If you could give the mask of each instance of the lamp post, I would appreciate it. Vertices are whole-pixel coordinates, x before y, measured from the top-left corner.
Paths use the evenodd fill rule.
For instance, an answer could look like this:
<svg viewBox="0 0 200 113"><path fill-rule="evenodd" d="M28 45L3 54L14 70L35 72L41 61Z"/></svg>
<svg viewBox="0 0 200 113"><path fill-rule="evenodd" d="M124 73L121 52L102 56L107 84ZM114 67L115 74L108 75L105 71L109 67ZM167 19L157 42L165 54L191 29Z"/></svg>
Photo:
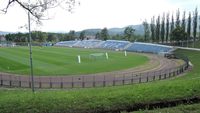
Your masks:
<svg viewBox="0 0 200 113"><path fill-rule="evenodd" d="M33 69L32 55L32 42L31 33L30 20L30 13L28 10L28 24L29 38L29 48L30 62L30 72L31 80L31 84L32 92L36 91L34 89L34 82ZM29 1L29 6L30 4L30 0Z"/></svg>

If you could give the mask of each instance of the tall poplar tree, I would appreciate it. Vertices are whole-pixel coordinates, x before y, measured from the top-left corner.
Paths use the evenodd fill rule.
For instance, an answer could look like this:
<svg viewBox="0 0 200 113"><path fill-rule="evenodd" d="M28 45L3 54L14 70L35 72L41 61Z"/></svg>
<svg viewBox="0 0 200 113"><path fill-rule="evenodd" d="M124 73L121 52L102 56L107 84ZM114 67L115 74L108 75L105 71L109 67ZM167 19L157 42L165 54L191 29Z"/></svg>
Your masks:
<svg viewBox="0 0 200 113"><path fill-rule="evenodd" d="M187 27L187 46L188 48L189 39L190 41L191 29L191 12L189 12L188 20Z"/></svg>
<svg viewBox="0 0 200 113"><path fill-rule="evenodd" d="M163 14L161 26L161 39L162 43L164 43L165 33L165 14Z"/></svg>
<svg viewBox="0 0 200 113"><path fill-rule="evenodd" d="M198 9L196 8L193 14L193 47L195 47L196 37L197 30L197 26L198 22L197 23L198 19Z"/></svg>
<svg viewBox="0 0 200 113"><path fill-rule="evenodd" d="M151 30L151 39L153 43L155 40L155 17L153 15L153 18L151 20L151 26L150 24Z"/></svg>
<svg viewBox="0 0 200 113"><path fill-rule="evenodd" d="M186 21L185 21L185 14L187 13L185 11L183 12L183 16L182 16L182 23L181 23L181 26L184 32L186 31L185 29L186 29ZM187 36L184 37L182 37L183 39L180 40L185 41ZM182 43L183 44L183 43ZM183 46L183 45L182 46Z"/></svg>
<svg viewBox="0 0 200 113"><path fill-rule="evenodd" d="M181 26L185 32L186 26L185 16L186 12L184 11L183 13Z"/></svg>
<svg viewBox="0 0 200 113"><path fill-rule="evenodd" d="M176 13L176 27L180 26L180 13L179 8Z"/></svg>
<svg viewBox="0 0 200 113"><path fill-rule="evenodd" d="M156 41L159 42L160 38L160 16L158 16L156 22Z"/></svg>
<svg viewBox="0 0 200 113"><path fill-rule="evenodd" d="M144 31L144 41L147 42L145 41L149 40L149 33L150 35L149 25L146 19L143 23Z"/></svg>
<svg viewBox="0 0 200 113"><path fill-rule="evenodd" d="M167 13L166 18L166 42L168 42L169 38L169 23L170 25L169 18L169 13Z"/></svg>
<svg viewBox="0 0 200 113"><path fill-rule="evenodd" d="M171 21L170 32L170 43L172 40L172 36L171 35L174 29L174 18L172 13Z"/></svg>

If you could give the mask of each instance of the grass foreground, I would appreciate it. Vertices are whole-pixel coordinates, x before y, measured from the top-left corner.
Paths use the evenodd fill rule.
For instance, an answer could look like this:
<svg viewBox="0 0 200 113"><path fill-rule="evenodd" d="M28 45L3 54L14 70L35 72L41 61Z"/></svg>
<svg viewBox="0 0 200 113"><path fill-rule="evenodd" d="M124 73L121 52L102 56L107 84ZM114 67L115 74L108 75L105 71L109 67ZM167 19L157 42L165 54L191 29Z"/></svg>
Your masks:
<svg viewBox="0 0 200 113"><path fill-rule="evenodd" d="M162 109L148 110L133 112L134 113L200 113L200 104L194 104L190 105L180 105L176 107L166 108ZM125 111L124 113L126 113Z"/></svg>
<svg viewBox="0 0 200 113"><path fill-rule="evenodd" d="M69 75L90 74L104 72L108 72L112 71L125 69L135 67L141 65L142 65L148 62L148 57L137 54L132 53L128 53L126 57L123 52L118 52L106 50L92 49L75 48L55 47L33 47L33 69L34 75ZM11 73L27 75L30 73L29 52L29 48L27 47L15 47L11 48L0 48L0 72L4 72ZM99 53L104 55L94 58L93 58L89 55L94 54L99 54ZM77 56L80 55L81 59L81 63L78 63L78 60ZM106 59L105 53L107 52L108 54L108 59Z"/></svg>
<svg viewBox="0 0 200 113"><path fill-rule="evenodd" d="M39 90L33 93L29 90L25 89L0 89L0 112L5 113L14 113L18 112L23 113L80 113L94 113L111 112L124 111L133 107L141 103L148 103L160 101L164 101L176 99L187 98L196 96L200 96L200 69L199 71L200 64L199 60L200 56L200 52L183 50L179 50L176 52L184 54L189 57L194 66L193 70L187 73L186 75L173 79L158 81L147 83L131 85L110 87L100 88L79 89L67 90L51 90L49 91Z"/></svg>

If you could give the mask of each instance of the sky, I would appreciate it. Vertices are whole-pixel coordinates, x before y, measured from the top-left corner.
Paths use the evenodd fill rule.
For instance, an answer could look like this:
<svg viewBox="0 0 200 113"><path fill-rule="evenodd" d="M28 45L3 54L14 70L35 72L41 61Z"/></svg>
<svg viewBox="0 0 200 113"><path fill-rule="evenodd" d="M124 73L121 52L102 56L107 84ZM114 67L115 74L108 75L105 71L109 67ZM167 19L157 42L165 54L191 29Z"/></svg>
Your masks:
<svg viewBox="0 0 200 113"><path fill-rule="evenodd" d="M179 7L180 12L186 11L186 16L189 11L193 11L197 6L200 10L200 0L79 0L80 4L75 6L72 13L66 11L58 7L54 9L48 10L49 14L48 18L50 19L42 21L42 25L38 26L33 21L31 25L31 30L39 30L47 32L67 32L71 30L80 31L85 29L96 28L103 28L105 27L110 28L119 27L117 28L124 27L130 25L134 25L141 24L146 18L148 22L154 16L163 15L161 14L169 12L174 14ZM19 32L27 32L27 28L22 26L27 25L28 19L26 11L18 5L14 4L13 6L9 8L8 12L5 14L0 14L0 31ZM0 8L2 8L2 4L7 0L0 0Z"/></svg>

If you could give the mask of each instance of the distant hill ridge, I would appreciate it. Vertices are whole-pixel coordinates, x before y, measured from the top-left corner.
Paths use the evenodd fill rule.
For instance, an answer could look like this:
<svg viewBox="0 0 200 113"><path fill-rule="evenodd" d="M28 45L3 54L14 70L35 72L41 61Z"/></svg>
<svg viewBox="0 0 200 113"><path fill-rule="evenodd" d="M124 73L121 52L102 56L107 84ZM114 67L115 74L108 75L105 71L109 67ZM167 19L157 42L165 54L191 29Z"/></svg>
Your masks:
<svg viewBox="0 0 200 113"><path fill-rule="evenodd" d="M125 27L119 28L112 28L108 29L109 35L113 36L111 35L118 35L116 34L123 35L124 33L124 31L126 27L131 27L135 29L135 30L134 34L139 35L143 35L144 32L143 25L139 24L141 25L130 25ZM101 32L102 29L98 28L90 28L92 29L87 29L83 30L87 33L85 34L88 35L95 36L97 32ZM15 33L13 32L0 31L0 35L5 35L11 33ZM81 31L76 31L76 35L78 35L79 36ZM62 33L67 33L65 32L61 32ZM59 33L59 32L55 32L55 33Z"/></svg>
<svg viewBox="0 0 200 113"><path fill-rule="evenodd" d="M5 35L10 33L12 32L0 31L0 35Z"/></svg>
<svg viewBox="0 0 200 113"><path fill-rule="evenodd" d="M138 35L143 35L144 34L144 30L143 25L139 24L141 25L130 25L125 27L119 28L112 28L108 29L109 35L118 35L116 34L123 35L124 33L124 31L126 27L131 27L135 29L135 34ZM101 31L102 29L95 28L93 29L88 29L82 30L86 32L86 35L90 35L94 36L96 33ZM79 32L76 32L76 35L79 35L81 31L77 31Z"/></svg>

